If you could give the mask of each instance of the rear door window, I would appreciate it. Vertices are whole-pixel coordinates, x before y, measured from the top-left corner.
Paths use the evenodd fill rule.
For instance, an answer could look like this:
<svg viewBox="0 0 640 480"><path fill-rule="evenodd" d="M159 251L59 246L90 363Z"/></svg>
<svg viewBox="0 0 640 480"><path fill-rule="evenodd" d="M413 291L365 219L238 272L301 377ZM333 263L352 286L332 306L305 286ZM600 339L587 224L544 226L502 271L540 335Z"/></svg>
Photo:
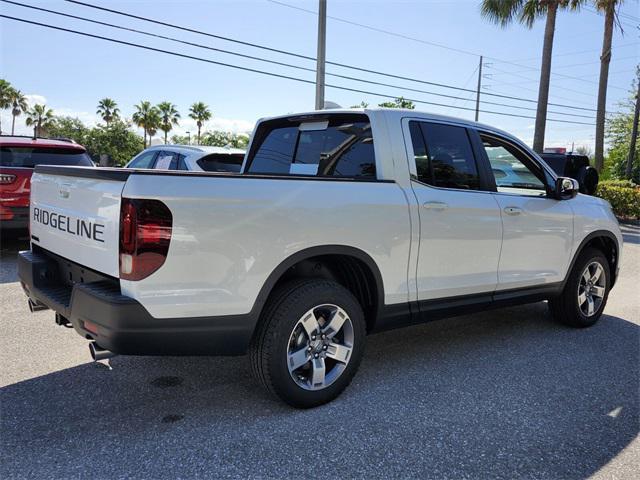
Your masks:
<svg viewBox="0 0 640 480"><path fill-rule="evenodd" d="M481 185L477 166L470 140L465 127L427 122L410 121L409 126L414 153L418 180L422 182L436 187L469 190L479 190Z"/></svg>
<svg viewBox="0 0 640 480"><path fill-rule="evenodd" d="M370 123L366 115L359 114L331 115L328 120L315 120L294 122L287 120L279 120L263 123L258 131L248 159L247 173L254 173L327 177L375 178L375 155Z"/></svg>
<svg viewBox="0 0 640 480"><path fill-rule="evenodd" d="M58 148L36 147L20 147L2 146L0 149L0 166L11 167L21 167L32 168L38 165L87 166L95 166L87 153L77 148Z"/></svg>
<svg viewBox="0 0 640 480"><path fill-rule="evenodd" d="M163 170L175 170L177 165L177 156L174 152L160 151L155 162L154 169Z"/></svg>
<svg viewBox="0 0 640 480"><path fill-rule="evenodd" d="M198 160L197 163L204 171L213 172L240 172L244 158L244 154L224 154L214 153L205 156Z"/></svg>
<svg viewBox="0 0 640 480"><path fill-rule="evenodd" d="M141 154L134 160L128 165L128 168L134 168L143 169L152 168L154 159L155 159L157 152L155 151L148 151L150 152L145 152Z"/></svg>

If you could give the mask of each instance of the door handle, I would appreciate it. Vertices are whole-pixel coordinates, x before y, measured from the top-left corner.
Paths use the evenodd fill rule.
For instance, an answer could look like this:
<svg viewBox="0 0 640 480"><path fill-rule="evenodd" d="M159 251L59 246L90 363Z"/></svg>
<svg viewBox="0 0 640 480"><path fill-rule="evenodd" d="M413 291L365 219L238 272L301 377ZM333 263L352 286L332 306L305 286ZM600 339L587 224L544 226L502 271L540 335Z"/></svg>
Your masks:
<svg viewBox="0 0 640 480"><path fill-rule="evenodd" d="M449 207L446 203L437 201L428 201L423 204L424 208L431 210L438 211L442 211Z"/></svg>
<svg viewBox="0 0 640 480"><path fill-rule="evenodd" d="M504 212L508 215L519 215L522 213L522 209L518 207L512 206L508 206L504 208Z"/></svg>

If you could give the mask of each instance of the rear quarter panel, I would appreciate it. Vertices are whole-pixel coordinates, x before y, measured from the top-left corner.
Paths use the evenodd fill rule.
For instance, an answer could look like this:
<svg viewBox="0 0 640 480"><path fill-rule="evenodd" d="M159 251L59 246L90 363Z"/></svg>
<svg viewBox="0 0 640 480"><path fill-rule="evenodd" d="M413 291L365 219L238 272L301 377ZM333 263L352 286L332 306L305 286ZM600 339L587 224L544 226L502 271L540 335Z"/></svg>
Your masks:
<svg viewBox="0 0 640 480"><path fill-rule="evenodd" d="M407 302L407 277L410 240L410 227L407 201L400 187L392 182L364 182L226 177L147 175L132 175L126 183L122 196L133 198L154 198L163 201L171 210L173 217L172 238L166 263L155 273L141 281L121 281L122 293L138 299L155 318L209 316L243 314L250 312L262 285L278 265L294 253L314 246L343 245L358 248L371 256L380 269L385 289L385 304Z"/></svg>

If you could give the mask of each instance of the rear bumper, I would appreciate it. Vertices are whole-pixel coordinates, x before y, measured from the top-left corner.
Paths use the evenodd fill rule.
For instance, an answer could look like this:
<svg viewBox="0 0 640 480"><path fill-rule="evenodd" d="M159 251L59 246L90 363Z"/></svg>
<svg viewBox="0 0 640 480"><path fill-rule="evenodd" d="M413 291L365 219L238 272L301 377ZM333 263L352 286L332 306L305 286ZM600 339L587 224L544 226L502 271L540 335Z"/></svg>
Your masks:
<svg viewBox="0 0 640 480"><path fill-rule="evenodd" d="M24 290L32 300L49 308L70 321L76 332L85 338L95 340L98 345L115 353L131 355L238 355L246 353L256 323L251 315L186 318L155 318L136 300L121 294L118 280L108 277L101 278L97 272L88 272L78 265L45 251L22 251L18 258L18 275ZM66 284L62 279L61 272L68 273L67 268L83 269L87 278L94 280L83 283Z"/></svg>
<svg viewBox="0 0 640 480"><path fill-rule="evenodd" d="M0 205L0 229L28 229L29 225L29 207L16 207Z"/></svg>

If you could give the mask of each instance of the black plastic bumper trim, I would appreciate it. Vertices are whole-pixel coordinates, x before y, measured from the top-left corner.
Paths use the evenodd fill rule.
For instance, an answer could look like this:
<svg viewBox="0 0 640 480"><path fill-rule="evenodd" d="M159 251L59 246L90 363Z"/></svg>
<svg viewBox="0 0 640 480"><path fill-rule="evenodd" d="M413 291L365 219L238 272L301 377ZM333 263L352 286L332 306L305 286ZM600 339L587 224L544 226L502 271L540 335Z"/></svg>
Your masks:
<svg viewBox="0 0 640 480"><path fill-rule="evenodd" d="M55 312L66 317L81 336L95 340L98 345L115 353L131 355L240 355L246 353L256 322L251 314L227 316L174 318L155 318L136 300L121 294L118 282L108 278L82 283L67 284L59 275L58 258L42 252L23 251L18 255L18 276L27 295L33 300L45 305ZM95 325L91 332L85 328L85 321Z"/></svg>

